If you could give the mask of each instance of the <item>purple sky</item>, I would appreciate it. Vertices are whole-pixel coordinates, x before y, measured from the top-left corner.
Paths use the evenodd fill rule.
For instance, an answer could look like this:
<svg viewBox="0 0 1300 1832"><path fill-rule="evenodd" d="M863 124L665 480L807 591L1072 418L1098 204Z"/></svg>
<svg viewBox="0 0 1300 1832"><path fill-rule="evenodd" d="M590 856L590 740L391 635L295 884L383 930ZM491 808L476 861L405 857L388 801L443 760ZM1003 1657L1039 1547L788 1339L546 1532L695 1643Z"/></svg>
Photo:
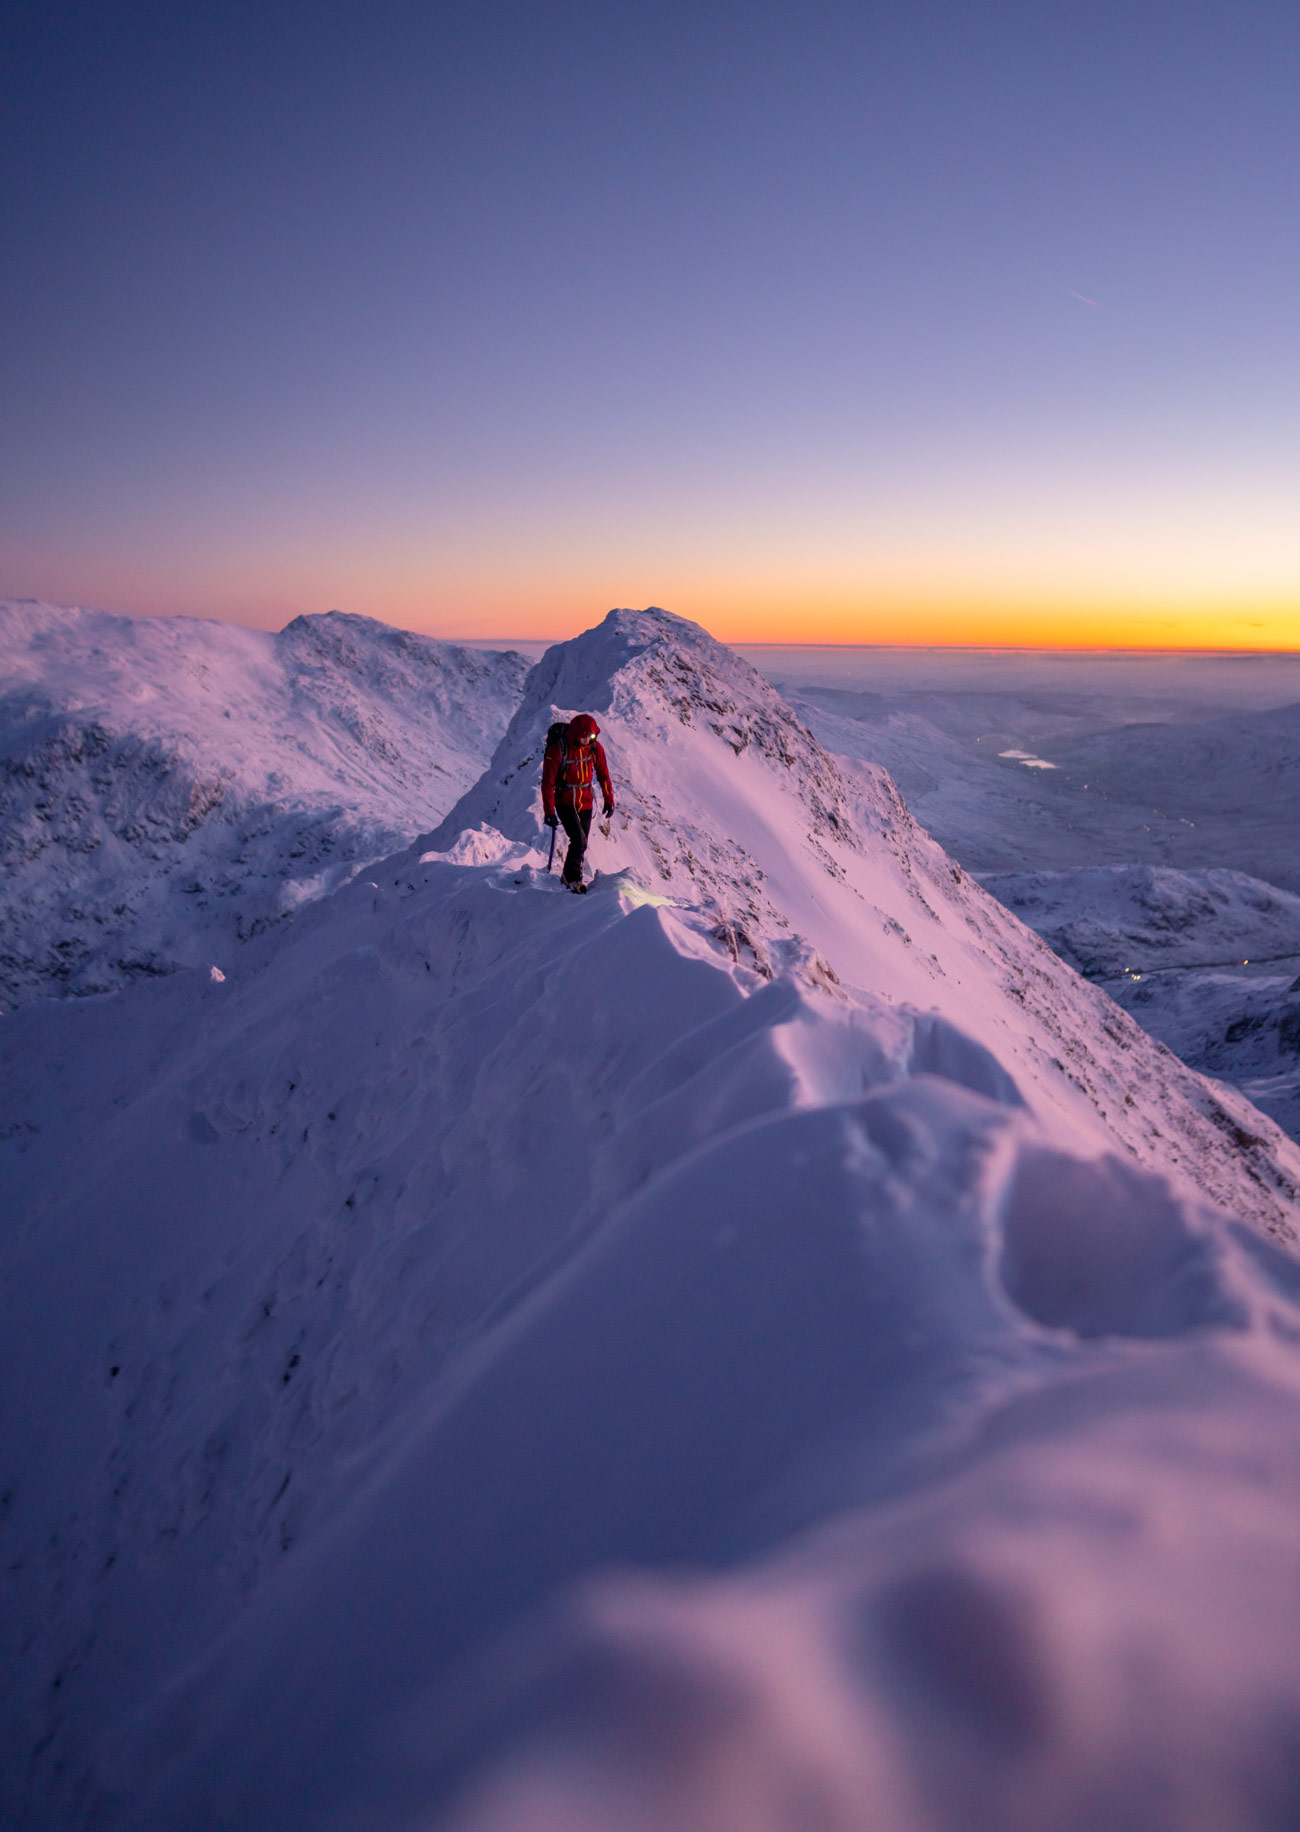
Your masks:
<svg viewBox="0 0 1300 1832"><path fill-rule="evenodd" d="M662 602L731 637L852 640L1102 640L1300 643L1299 10L1292 4L650 4L129 4L12 0L5 13L0 591L278 624L295 611L340 606L439 631L566 634L614 603Z"/></svg>

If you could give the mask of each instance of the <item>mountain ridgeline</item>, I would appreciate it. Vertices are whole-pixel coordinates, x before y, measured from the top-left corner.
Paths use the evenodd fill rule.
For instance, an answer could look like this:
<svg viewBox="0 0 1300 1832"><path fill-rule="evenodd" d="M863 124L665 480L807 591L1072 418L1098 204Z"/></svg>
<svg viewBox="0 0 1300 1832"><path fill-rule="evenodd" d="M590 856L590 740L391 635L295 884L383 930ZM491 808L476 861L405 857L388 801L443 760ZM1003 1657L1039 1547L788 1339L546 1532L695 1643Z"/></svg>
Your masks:
<svg viewBox="0 0 1300 1832"><path fill-rule="evenodd" d="M3 1813L7 1824L69 1832L328 1832L343 1829L857 1832L1093 1832L1102 1825L1282 1832L1297 1815L1294 1528L1300 1465L1300 1150L1242 1098L1188 1070L986 893L915 824L883 769L825 751L768 682L696 626L654 609L616 612L488 698L499 722L486 765L401 845L208 966L6 1014L1 1161L11 1216L0 1287L0 1393L4 1394ZM618 812L592 843L593 895L570 898L547 868L537 777L549 723L593 711L613 770Z"/></svg>
<svg viewBox="0 0 1300 1832"><path fill-rule="evenodd" d="M513 709L528 665L522 656L461 648L339 612L296 619L276 635L191 619L140 619L13 601L0 603L0 855L8 886L0 921L0 998L11 1005L41 995L98 993L178 969L229 961L232 948L408 840L476 778Z"/></svg>

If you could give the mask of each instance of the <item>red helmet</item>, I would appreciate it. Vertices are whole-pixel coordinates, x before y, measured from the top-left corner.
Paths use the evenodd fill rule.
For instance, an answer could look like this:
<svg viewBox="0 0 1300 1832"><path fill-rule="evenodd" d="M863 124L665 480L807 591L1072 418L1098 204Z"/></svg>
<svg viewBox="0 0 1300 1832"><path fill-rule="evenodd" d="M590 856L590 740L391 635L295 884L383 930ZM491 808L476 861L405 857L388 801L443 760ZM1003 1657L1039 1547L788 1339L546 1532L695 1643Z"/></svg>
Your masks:
<svg viewBox="0 0 1300 1832"><path fill-rule="evenodd" d="M583 713L575 716L568 724L568 736L576 743L590 741L599 734L599 727L595 719L591 715Z"/></svg>

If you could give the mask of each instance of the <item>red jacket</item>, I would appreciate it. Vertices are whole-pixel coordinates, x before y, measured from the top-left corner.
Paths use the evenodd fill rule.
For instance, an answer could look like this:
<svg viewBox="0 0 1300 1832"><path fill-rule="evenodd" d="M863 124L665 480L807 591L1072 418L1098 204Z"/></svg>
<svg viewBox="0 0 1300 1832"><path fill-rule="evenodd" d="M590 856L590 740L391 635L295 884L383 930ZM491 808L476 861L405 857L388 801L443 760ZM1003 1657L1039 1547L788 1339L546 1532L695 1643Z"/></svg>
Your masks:
<svg viewBox="0 0 1300 1832"><path fill-rule="evenodd" d="M557 799L578 810L591 810L594 806L593 780L598 781L607 804L613 806L613 792L603 746L594 739L583 745L575 745L571 742L550 746L545 753L542 777L542 792L544 815L549 816L555 813Z"/></svg>

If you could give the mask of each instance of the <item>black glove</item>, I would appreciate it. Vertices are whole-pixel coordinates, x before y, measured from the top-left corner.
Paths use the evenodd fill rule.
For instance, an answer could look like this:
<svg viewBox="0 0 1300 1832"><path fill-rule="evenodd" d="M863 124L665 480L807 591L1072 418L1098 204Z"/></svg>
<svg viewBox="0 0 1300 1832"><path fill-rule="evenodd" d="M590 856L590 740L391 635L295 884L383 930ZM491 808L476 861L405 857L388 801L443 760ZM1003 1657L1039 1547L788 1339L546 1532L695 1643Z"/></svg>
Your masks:
<svg viewBox="0 0 1300 1832"><path fill-rule="evenodd" d="M614 803L608 799L605 803L603 813L605 818L611 817L614 811Z"/></svg>
<svg viewBox="0 0 1300 1832"><path fill-rule="evenodd" d="M558 816L554 811L545 815L544 819L546 827L555 828L558 824Z"/></svg>

